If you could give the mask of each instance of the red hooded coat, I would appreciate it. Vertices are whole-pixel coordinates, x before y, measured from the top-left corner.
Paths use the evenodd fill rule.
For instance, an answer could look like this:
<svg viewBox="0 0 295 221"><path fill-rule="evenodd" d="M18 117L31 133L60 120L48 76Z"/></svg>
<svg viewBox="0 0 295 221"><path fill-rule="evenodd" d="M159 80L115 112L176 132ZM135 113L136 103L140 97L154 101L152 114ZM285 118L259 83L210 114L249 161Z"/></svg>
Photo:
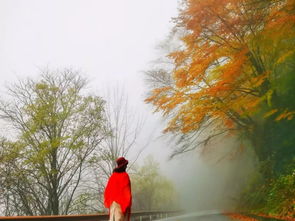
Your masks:
<svg viewBox="0 0 295 221"><path fill-rule="evenodd" d="M127 211L129 214L127 215L130 215L130 209L132 204L132 200L131 187L129 175L125 172L113 172L113 173L109 179L109 180L105 189L104 196L104 203L106 208L110 208L111 205L113 201L117 202L121 206L121 210L125 216Z"/></svg>

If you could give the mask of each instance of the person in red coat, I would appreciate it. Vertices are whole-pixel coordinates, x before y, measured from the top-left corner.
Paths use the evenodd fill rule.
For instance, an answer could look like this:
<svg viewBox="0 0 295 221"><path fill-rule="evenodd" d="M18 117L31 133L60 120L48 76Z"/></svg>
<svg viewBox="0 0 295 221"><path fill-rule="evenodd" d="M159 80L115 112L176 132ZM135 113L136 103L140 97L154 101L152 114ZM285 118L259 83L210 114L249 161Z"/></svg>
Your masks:
<svg viewBox="0 0 295 221"><path fill-rule="evenodd" d="M110 221L129 221L130 219L132 201L131 186L129 175L127 174L126 170L128 162L124 157L121 157L116 160L117 166L113 171L113 172L109 179L105 189L104 196L104 204L106 208L109 208L110 216Z"/></svg>

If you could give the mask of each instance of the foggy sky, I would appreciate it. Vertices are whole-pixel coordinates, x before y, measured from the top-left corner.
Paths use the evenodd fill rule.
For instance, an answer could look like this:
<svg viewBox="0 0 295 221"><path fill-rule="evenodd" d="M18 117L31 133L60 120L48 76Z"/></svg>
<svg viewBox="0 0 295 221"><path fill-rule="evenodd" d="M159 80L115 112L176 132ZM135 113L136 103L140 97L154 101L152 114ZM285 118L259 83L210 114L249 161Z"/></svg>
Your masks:
<svg viewBox="0 0 295 221"><path fill-rule="evenodd" d="M177 0L0 0L0 93L2 94L6 91L4 86L25 78L38 76L39 70L45 67L52 69L69 67L80 70L84 76L90 80L90 89L99 95L107 87L124 87L128 95L129 103L133 110L146 118L147 123L143 132L147 136L138 144L139 148L144 145L149 134L156 128L160 134L161 129L157 121L158 117L152 114L152 108L143 103L145 93L147 89L144 84L142 71L148 69L151 61L156 58L156 47L168 34L173 25L171 18L177 16ZM162 144L158 141L150 146L146 152L152 152L157 153Z"/></svg>

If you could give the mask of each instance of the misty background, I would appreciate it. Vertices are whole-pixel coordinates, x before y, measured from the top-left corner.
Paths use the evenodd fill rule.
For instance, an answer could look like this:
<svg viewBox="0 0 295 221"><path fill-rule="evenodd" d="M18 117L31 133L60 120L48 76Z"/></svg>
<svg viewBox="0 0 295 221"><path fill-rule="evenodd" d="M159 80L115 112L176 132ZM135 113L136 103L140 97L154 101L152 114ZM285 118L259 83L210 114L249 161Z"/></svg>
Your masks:
<svg viewBox="0 0 295 221"><path fill-rule="evenodd" d="M89 81L88 89L101 96L110 88L122 88L127 92L129 107L139 115L145 122L139 138L136 144L137 151L145 148L136 163L140 164L146 156L151 155L159 162L162 173L173 181L179 194L182 206L189 210L226 209L230 210L234 208L236 198L254 165L251 161L251 152L236 153L233 149L241 144L233 138L226 138L210 143L209 151L205 153L200 150L187 153L172 160L168 160L173 144L162 137L161 131L164 127L164 121L159 114L154 114L151 106L144 103L146 89L143 71L147 69L158 55L157 45L168 36L173 23L171 19L177 16L178 0L107 0L41 0L0 0L0 93L1 97L5 95L6 86L28 77L37 78L40 69L46 67L55 69L69 67L80 71L82 76L86 77ZM130 153L130 160L135 157ZM230 154L237 154L231 158ZM5 132L3 128L1 133Z"/></svg>

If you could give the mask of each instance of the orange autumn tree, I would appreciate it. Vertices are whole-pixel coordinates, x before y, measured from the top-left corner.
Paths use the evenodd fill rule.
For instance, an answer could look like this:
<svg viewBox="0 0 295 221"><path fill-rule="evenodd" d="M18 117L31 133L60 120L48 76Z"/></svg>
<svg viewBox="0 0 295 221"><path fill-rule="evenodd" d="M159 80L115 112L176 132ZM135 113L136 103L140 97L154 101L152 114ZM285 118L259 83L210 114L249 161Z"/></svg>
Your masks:
<svg viewBox="0 0 295 221"><path fill-rule="evenodd" d="M179 132L184 135L194 136L209 128L212 133L198 143L206 144L212 137L236 130L251 133L255 124L253 114L261 103L271 103L273 92L271 88L271 79L275 77L273 72L275 63L293 53L292 49L282 44L278 47L269 48L269 43L280 43L286 33L294 37L294 0L185 0L183 8L176 20L176 25L175 29L184 32L181 37L181 50L172 51L167 57L173 62L173 69L171 73L172 83L153 88L146 102L156 105L156 111L163 111L164 115L170 115L170 120L164 132ZM293 117L294 112L284 110L277 118ZM265 118L279 111L270 107ZM192 149L185 145L179 152L183 152ZM269 37L273 40L266 43L264 35Z"/></svg>

